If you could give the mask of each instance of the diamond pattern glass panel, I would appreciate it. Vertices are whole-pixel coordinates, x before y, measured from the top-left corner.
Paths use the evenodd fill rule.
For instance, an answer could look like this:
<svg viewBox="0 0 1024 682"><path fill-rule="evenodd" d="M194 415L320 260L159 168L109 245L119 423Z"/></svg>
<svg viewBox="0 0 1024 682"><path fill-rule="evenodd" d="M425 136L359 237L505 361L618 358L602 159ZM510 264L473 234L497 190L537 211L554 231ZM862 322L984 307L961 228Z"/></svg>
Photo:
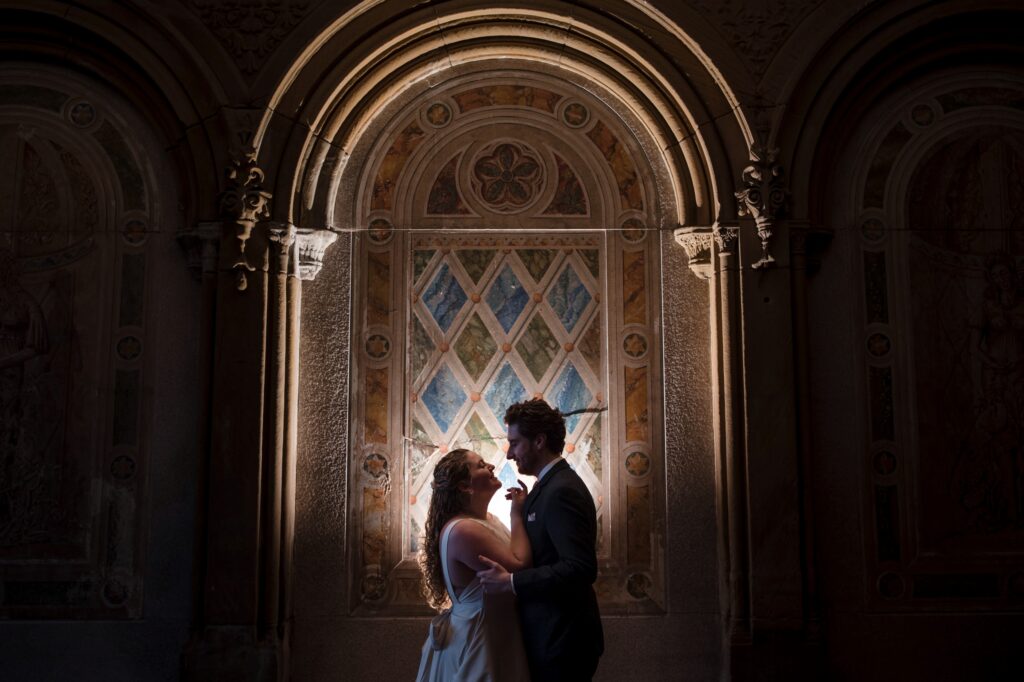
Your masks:
<svg viewBox="0 0 1024 682"><path fill-rule="evenodd" d="M424 466L429 458L434 447L430 440L429 436L418 420L412 419L412 441L409 448L409 462L410 472L413 478L418 477Z"/></svg>
<svg viewBox="0 0 1024 682"><path fill-rule="evenodd" d="M433 378L422 395L422 401L442 432L446 433L466 400L467 396L460 386L458 381L446 362Z"/></svg>
<svg viewBox="0 0 1024 682"><path fill-rule="evenodd" d="M486 301L506 333L512 328L529 301L529 296L509 265L505 265L488 292Z"/></svg>
<svg viewBox="0 0 1024 682"><path fill-rule="evenodd" d="M500 451L495 441L478 413L474 411L464 430L463 435L464 446L477 452L486 461L497 465Z"/></svg>
<svg viewBox="0 0 1024 682"><path fill-rule="evenodd" d="M444 263L422 296L425 305L442 331L447 332L455 318L467 300L467 295L451 271L447 263Z"/></svg>
<svg viewBox="0 0 1024 682"><path fill-rule="evenodd" d="M503 488L517 487L517 473L512 465L506 462L501 468L497 476L502 483Z"/></svg>
<svg viewBox="0 0 1024 682"><path fill-rule="evenodd" d="M414 283L418 281L435 253L435 250L416 250L414 253L414 274L413 279Z"/></svg>
<svg viewBox="0 0 1024 682"><path fill-rule="evenodd" d="M455 349L457 356L474 381L478 380L481 374L486 367L497 350L497 345L478 314L474 312L456 342Z"/></svg>
<svg viewBox="0 0 1024 682"><path fill-rule="evenodd" d="M591 401L592 395L574 365L570 361L549 392L549 402L555 405L562 413L566 413L587 407ZM566 418L567 432L573 432L582 415L577 414Z"/></svg>
<svg viewBox="0 0 1024 682"><path fill-rule="evenodd" d="M482 276L492 261L496 253L495 249L462 249L455 252L458 259L474 283L479 283Z"/></svg>
<svg viewBox="0 0 1024 682"><path fill-rule="evenodd" d="M556 250L544 249L522 249L517 251L518 256L536 282L540 282L547 270L555 259L558 253Z"/></svg>
<svg viewBox="0 0 1024 682"><path fill-rule="evenodd" d="M539 313L534 315L520 339L516 345L517 350L536 381L540 381L559 351L559 344L541 315Z"/></svg>
<svg viewBox="0 0 1024 682"><path fill-rule="evenodd" d="M571 332L579 320L582 314L593 298L577 274L573 266L569 264L559 275L548 294L547 300L567 331Z"/></svg>
<svg viewBox="0 0 1024 682"><path fill-rule="evenodd" d="M512 366L506 361L486 392L485 399L500 423L504 419L505 410L510 405L523 400L527 397L527 393L521 381Z"/></svg>

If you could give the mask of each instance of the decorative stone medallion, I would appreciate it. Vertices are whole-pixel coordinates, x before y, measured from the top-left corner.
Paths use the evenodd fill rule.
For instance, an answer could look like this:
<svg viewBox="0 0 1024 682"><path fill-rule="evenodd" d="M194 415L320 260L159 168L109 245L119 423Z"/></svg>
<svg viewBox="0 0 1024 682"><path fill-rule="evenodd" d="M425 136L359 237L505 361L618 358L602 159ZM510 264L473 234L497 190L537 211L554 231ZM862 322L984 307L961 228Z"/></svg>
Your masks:
<svg viewBox="0 0 1024 682"><path fill-rule="evenodd" d="M913 107L911 111L911 119L917 126L926 127L935 121L935 114L933 109L927 105L923 104L920 104Z"/></svg>
<svg viewBox="0 0 1024 682"><path fill-rule="evenodd" d="M895 472L897 467L897 460L894 454L886 449L875 454L873 458L873 466L875 473L881 476L888 476Z"/></svg>
<svg viewBox="0 0 1024 682"><path fill-rule="evenodd" d="M68 110L68 118L72 124L82 128L90 126L96 119L96 113L94 107L87 102L79 102L72 105Z"/></svg>
<svg viewBox="0 0 1024 682"><path fill-rule="evenodd" d="M138 246L144 243L147 237L147 230L146 225L142 220L131 220L126 223L122 232L122 238L129 244L133 246Z"/></svg>
<svg viewBox="0 0 1024 682"><path fill-rule="evenodd" d="M379 360L385 358L389 355L391 347L390 341L384 336L380 334L373 334L366 340L365 347L366 352L369 357Z"/></svg>
<svg viewBox="0 0 1024 682"><path fill-rule="evenodd" d="M388 466L386 458L380 454L376 453L371 453L364 459L363 470L374 479L379 479L387 474Z"/></svg>
<svg viewBox="0 0 1024 682"><path fill-rule="evenodd" d="M380 245L386 244L391 238L393 234L393 229L389 221L379 218L371 221L368 230L368 237L374 243Z"/></svg>
<svg viewBox="0 0 1024 682"><path fill-rule="evenodd" d="M590 116L588 109L582 103L576 102L571 102L565 108L562 113L562 119L565 124L571 128L580 128L588 123Z"/></svg>
<svg viewBox="0 0 1024 682"><path fill-rule="evenodd" d="M873 333L867 340L867 348L869 353L876 358L883 358L891 351L891 342L888 336L882 333Z"/></svg>
<svg viewBox="0 0 1024 682"><path fill-rule="evenodd" d="M864 221L861 226L861 234L868 242L878 242L883 238L885 232L884 225L879 219L871 218Z"/></svg>
<svg viewBox="0 0 1024 682"><path fill-rule="evenodd" d="M134 476L136 469L136 464L133 458L126 455L120 455L111 462L110 469L112 477L119 481L125 481L129 480Z"/></svg>
<svg viewBox="0 0 1024 682"><path fill-rule="evenodd" d="M521 143L502 142L485 151L478 157L473 166L474 183L482 201L494 210L507 213L519 212L530 206L538 197L544 181L543 167L534 152Z"/></svg>
<svg viewBox="0 0 1024 682"><path fill-rule="evenodd" d="M430 105L425 112L425 117L428 123L433 127L440 128L448 125L452 119L452 112L448 105L441 102L437 102Z"/></svg>
<svg viewBox="0 0 1024 682"><path fill-rule="evenodd" d="M636 333L630 333L625 338L623 342L623 349L626 354L634 359L638 359L642 357L647 353L648 347L648 343L646 339L642 334Z"/></svg>
<svg viewBox="0 0 1024 682"><path fill-rule="evenodd" d="M645 453L637 451L628 455L625 461L625 467L630 474L637 477L643 476L649 472L650 468L650 458Z"/></svg>
<svg viewBox="0 0 1024 682"><path fill-rule="evenodd" d="M623 222L621 230L624 241L636 244L642 242L646 236L646 230L644 224L641 220L634 218L630 218Z"/></svg>
<svg viewBox="0 0 1024 682"><path fill-rule="evenodd" d="M135 336L129 335L121 338L116 345L116 351L119 358L126 361L132 361L139 357L142 351L142 342Z"/></svg>

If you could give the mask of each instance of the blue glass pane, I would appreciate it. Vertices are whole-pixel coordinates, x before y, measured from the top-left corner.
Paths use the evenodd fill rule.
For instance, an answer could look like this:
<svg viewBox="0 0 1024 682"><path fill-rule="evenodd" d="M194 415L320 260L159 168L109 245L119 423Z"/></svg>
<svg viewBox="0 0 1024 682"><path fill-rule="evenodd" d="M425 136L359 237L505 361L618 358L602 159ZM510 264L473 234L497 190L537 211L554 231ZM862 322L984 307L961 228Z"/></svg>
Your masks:
<svg viewBox="0 0 1024 682"><path fill-rule="evenodd" d="M467 295L452 273L447 263L444 263L425 291L422 298L425 305L442 331L447 332L453 321L467 300Z"/></svg>
<svg viewBox="0 0 1024 682"><path fill-rule="evenodd" d="M548 295L548 302L568 332L571 332L579 320L583 312L591 301L591 294L580 279L571 263L561 273L553 285Z"/></svg>
<svg viewBox="0 0 1024 682"><path fill-rule="evenodd" d="M497 376L486 391L485 396L486 401L499 421L504 419L505 410L512 404L523 401L527 396L525 388L511 365L506 362Z"/></svg>
<svg viewBox="0 0 1024 682"><path fill-rule="evenodd" d="M448 365L444 364L431 381L421 396L422 401L429 411L442 432L447 432L452 422L464 403L467 397Z"/></svg>
<svg viewBox="0 0 1024 682"><path fill-rule="evenodd" d="M526 306L529 300L528 294L510 267L506 264L489 291L486 298L488 304L506 333L510 330Z"/></svg>
<svg viewBox="0 0 1024 682"><path fill-rule="evenodd" d="M510 463L505 463L502 467L498 477L504 488L514 487L518 487L516 471Z"/></svg>
<svg viewBox="0 0 1024 682"><path fill-rule="evenodd" d="M584 381L572 363L569 363L550 390L549 395L552 403L563 413L570 412L587 407L590 403L592 396ZM573 432L582 415L577 414L566 418L567 432Z"/></svg>

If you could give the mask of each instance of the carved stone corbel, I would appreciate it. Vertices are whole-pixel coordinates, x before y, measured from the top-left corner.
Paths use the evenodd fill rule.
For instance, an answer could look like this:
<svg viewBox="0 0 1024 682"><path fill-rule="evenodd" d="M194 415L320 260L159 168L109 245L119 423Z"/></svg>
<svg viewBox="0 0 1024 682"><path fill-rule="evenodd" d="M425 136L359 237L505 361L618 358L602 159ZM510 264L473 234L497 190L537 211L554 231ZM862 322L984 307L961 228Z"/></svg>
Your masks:
<svg viewBox="0 0 1024 682"><path fill-rule="evenodd" d="M324 229L298 228L296 236L298 253L298 275L301 280L308 281L314 280L322 268L324 255L327 248L337 240L338 234L332 230Z"/></svg>
<svg viewBox="0 0 1024 682"><path fill-rule="evenodd" d="M702 279L710 279L713 273L712 256L712 245L714 236L712 227L694 226L696 227L679 227L674 232L674 238L685 250L689 260L688 264L692 272Z"/></svg>
<svg viewBox="0 0 1024 682"><path fill-rule="evenodd" d="M239 291L247 289L247 272L252 272L255 268L249 262L245 253L245 247L256 221L269 217L269 201L272 195L261 187L265 177L264 172L256 165L256 153L250 150L240 159L233 160L226 170L227 187L220 195L219 200L221 213L225 220L233 223L236 227L236 235L239 242L239 256L232 267L236 273L236 285Z"/></svg>
<svg viewBox="0 0 1024 682"><path fill-rule="evenodd" d="M216 272L219 245L223 228L223 222L217 221L215 222L200 222L193 229L179 231L176 238L179 244L186 254L187 265L194 278L198 279L204 274Z"/></svg>
<svg viewBox="0 0 1024 682"><path fill-rule="evenodd" d="M783 172L782 167L776 163L777 149L768 149L758 144L750 149L751 163L744 170L742 176L743 188L735 192L738 203L739 216L749 216L754 217L762 247L762 254L760 259L751 266L756 269L769 266L776 261L769 252L769 246L773 231L775 220L783 215L788 194L781 179Z"/></svg>

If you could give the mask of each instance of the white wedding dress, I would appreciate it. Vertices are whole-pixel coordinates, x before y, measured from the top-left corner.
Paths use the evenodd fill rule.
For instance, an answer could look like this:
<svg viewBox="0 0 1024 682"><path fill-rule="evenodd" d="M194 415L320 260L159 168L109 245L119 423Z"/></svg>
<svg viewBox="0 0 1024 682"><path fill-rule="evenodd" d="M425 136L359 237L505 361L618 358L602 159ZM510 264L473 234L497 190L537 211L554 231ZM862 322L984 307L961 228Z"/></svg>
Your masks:
<svg viewBox="0 0 1024 682"><path fill-rule="evenodd" d="M448 540L453 527L463 521L480 523L506 543L510 543L509 530L490 514L487 521L468 518L456 518L441 531L440 548L445 584L452 606L432 620L428 637L422 652L417 682L529 682L529 674L513 594L484 594L482 584L475 577L456 598L451 582L448 567Z"/></svg>

